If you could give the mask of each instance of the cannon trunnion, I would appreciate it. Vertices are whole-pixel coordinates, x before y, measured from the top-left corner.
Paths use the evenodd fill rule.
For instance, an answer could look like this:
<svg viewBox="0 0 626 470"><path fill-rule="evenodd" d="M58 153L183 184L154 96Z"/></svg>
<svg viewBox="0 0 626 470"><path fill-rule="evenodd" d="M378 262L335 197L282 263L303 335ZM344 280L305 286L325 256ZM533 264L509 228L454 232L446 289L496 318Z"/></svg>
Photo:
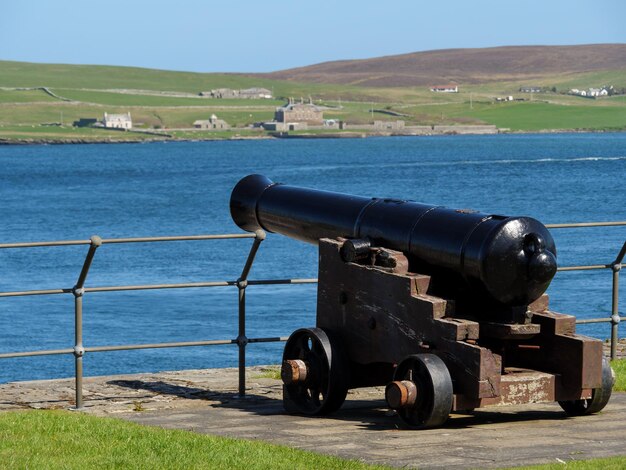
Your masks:
<svg viewBox="0 0 626 470"><path fill-rule="evenodd" d="M288 412L312 415L328 414L340 408L350 388L384 385L386 402L409 427L423 428L443 425L451 412L487 406L557 401L569 415L596 413L608 403L613 383L612 371L602 352L602 341L575 334L575 317L549 311L546 289L556 270L554 242L543 225L531 218L493 216L467 211L456 211L404 201L370 199L274 184L264 176L252 175L240 181L231 195L231 212L236 223L246 230L265 229L319 244L319 272L316 327L296 330L285 344L281 374L283 382L283 403Z"/></svg>

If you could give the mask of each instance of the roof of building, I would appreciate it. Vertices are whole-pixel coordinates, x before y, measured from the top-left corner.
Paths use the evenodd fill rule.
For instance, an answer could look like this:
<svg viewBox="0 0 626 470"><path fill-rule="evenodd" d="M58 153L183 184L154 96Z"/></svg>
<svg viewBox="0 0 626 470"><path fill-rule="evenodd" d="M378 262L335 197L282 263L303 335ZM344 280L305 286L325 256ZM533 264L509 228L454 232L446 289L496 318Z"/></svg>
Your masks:
<svg viewBox="0 0 626 470"><path fill-rule="evenodd" d="M104 115L105 120L112 120L110 121L117 120L126 121L131 119L130 113L120 114L110 114L105 112Z"/></svg>
<svg viewBox="0 0 626 470"><path fill-rule="evenodd" d="M295 108L303 108L301 107L311 108L315 110L316 111L323 111L319 107L311 103L295 103L291 102L277 108L279 110L291 110Z"/></svg>

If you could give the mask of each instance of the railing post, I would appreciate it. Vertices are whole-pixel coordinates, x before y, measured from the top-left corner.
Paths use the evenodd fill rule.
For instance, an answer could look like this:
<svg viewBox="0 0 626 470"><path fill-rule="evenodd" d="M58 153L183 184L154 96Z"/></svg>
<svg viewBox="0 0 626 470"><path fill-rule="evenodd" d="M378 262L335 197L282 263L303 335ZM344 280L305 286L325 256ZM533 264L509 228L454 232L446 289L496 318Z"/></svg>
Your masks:
<svg viewBox="0 0 626 470"><path fill-rule="evenodd" d="M245 396L246 377L245 375L246 361L246 347L249 341L246 335L246 317L245 292L248 285L247 279L256 255L262 241L265 239L266 235L262 229L255 232L255 238L240 277L237 281L238 293L238 312L239 319L237 343L239 350L238 371L239 377L238 394L241 398Z"/></svg>
<svg viewBox="0 0 626 470"><path fill-rule="evenodd" d="M84 285L96 251L98 247L102 245L102 239L95 235L90 238L90 246L76 284L72 290L75 301L75 343L74 347L75 367L75 410L83 410L83 359L85 351L83 344L83 307Z"/></svg>
<svg viewBox="0 0 626 470"><path fill-rule="evenodd" d="M245 375L246 359L246 347L248 343L248 339L246 335L246 325L245 298L246 288L248 284L246 280L240 280L237 282L238 292L238 305L239 315L237 344L239 349L238 360L239 383L238 384L238 393L240 397L245 396L245 389L246 379Z"/></svg>
<svg viewBox="0 0 626 470"><path fill-rule="evenodd" d="M75 300L75 343L74 347L75 367L75 410L82 410L83 406L83 358L84 354L83 337L82 310L84 289L74 289L73 292Z"/></svg>
<svg viewBox="0 0 626 470"><path fill-rule="evenodd" d="M611 332L610 355L611 360L615 360L617 356L617 344L619 340L618 331L619 324L621 320L618 309L619 299L619 273L621 269L621 264L626 254L626 240L621 249L614 262L610 265L612 270L612 299L611 322Z"/></svg>

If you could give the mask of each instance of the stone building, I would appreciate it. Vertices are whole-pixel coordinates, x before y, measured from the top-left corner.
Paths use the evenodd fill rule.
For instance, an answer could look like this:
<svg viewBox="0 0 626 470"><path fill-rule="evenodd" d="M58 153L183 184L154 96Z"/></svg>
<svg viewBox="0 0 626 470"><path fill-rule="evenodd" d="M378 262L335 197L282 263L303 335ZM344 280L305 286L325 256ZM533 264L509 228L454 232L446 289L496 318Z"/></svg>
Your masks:
<svg viewBox="0 0 626 470"><path fill-rule="evenodd" d="M386 131L397 131L405 129L405 121L402 120L390 121L375 120L373 126L375 130Z"/></svg>
<svg viewBox="0 0 626 470"><path fill-rule="evenodd" d="M311 102L307 103L302 102L298 103L294 103L292 99L285 105L276 109L274 119L275 121L285 123L297 123L304 122L311 125L323 125L324 120L322 110Z"/></svg>
<svg viewBox="0 0 626 470"><path fill-rule="evenodd" d="M131 117L130 112L123 114L109 114L105 112L104 115L103 124L105 128L132 129L132 121Z"/></svg>
<svg viewBox="0 0 626 470"><path fill-rule="evenodd" d="M272 99L272 92L266 88L252 87L253 88L243 89L239 90L239 97L246 99Z"/></svg>
<svg viewBox="0 0 626 470"><path fill-rule="evenodd" d="M230 125L223 120L218 118L214 113L208 120L197 120L193 123L193 127L199 129L209 129L222 130L229 129Z"/></svg>
<svg viewBox="0 0 626 470"><path fill-rule="evenodd" d="M239 90L235 90L228 88L219 88L208 91L204 91L199 93L200 96L205 97L223 99L231 99L239 97Z"/></svg>
<svg viewBox="0 0 626 470"><path fill-rule="evenodd" d="M265 88L253 87L251 88L238 90L227 88L220 88L207 91L203 91L199 93L200 96L218 99L272 99L272 92Z"/></svg>

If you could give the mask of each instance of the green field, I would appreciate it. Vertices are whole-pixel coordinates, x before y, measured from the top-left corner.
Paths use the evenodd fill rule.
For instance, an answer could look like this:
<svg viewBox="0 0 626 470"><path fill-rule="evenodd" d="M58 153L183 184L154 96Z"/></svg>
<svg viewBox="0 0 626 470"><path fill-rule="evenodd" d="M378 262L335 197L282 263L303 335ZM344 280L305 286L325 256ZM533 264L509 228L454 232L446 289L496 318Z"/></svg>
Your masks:
<svg viewBox="0 0 626 470"><path fill-rule="evenodd" d="M606 97L594 100L558 93L522 94L517 91L525 83L507 82L462 86L459 94L431 93L427 87L385 88L365 88L343 85L294 83L232 74L209 74L165 71L127 67L36 64L0 61L0 139L11 140L46 138L55 140L92 139L129 140L124 133L108 133L102 130L65 129L81 118L102 119L104 113L131 113L134 127L140 129L164 129L175 139L200 138L228 138L244 135L258 135L257 131L244 129L253 123L272 119L275 108L283 103L286 97L313 99L315 103L328 106L323 117L342 120L353 126L369 124L374 120L403 120L409 125L493 124L502 129L524 132L551 130L626 130L626 96ZM626 71L608 71L574 75L570 74L542 80L534 85L566 90L573 86L582 88L610 83L617 88L626 86ZM265 87L284 99L258 100L201 98L199 92L222 87L238 89L252 86ZM207 119L213 113L239 129L219 135L191 130L194 120ZM496 102L495 97L512 96L525 101ZM372 109L402 113L402 117L395 117ZM62 99L53 97L38 87L46 87ZM64 127L41 126L57 122ZM150 138L137 133L131 139Z"/></svg>
<svg viewBox="0 0 626 470"><path fill-rule="evenodd" d="M217 107L246 106L275 107L283 104L283 101L277 100L245 99L247 100L223 99L215 99L199 97L179 97L163 96L143 94L134 94L129 92L121 93L109 92L94 90L58 89L53 89L54 93L65 98L75 101L91 104L99 104L115 106L148 106L167 107L172 106L176 107L183 106Z"/></svg>
<svg viewBox="0 0 626 470"><path fill-rule="evenodd" d="M589 129L593 130L612 129L626 129L626 107L608 106L577 106L545 103L539 102L513 102L509 103L497 103L475 106L474 109L454 111L449 114L454 117L464 116L478 119L485 122L496 125L500 128L508 128L512 130L537 131L554 128L554 123L558 123L557 129Z"/></svg>
<svg viewBox="0 0 626 470"><path fill-rule="evenodd" d="M18 103L41 102L56 102L57 100L41 90L13 90L9 91L0 89L0 104L5 103Z"/></svg>
<svg viewBox="0 0 626 470"><path fill-rule="evenodd" d="M100 469L104 468L135 469L280 469L352 469L389 468L378 466L370 466L354 460L346 460L261 442L240 440L148 427L109 418L98 418L83 414L64 411L26 411L0 413L0 468L23 469Z"/></svg>

